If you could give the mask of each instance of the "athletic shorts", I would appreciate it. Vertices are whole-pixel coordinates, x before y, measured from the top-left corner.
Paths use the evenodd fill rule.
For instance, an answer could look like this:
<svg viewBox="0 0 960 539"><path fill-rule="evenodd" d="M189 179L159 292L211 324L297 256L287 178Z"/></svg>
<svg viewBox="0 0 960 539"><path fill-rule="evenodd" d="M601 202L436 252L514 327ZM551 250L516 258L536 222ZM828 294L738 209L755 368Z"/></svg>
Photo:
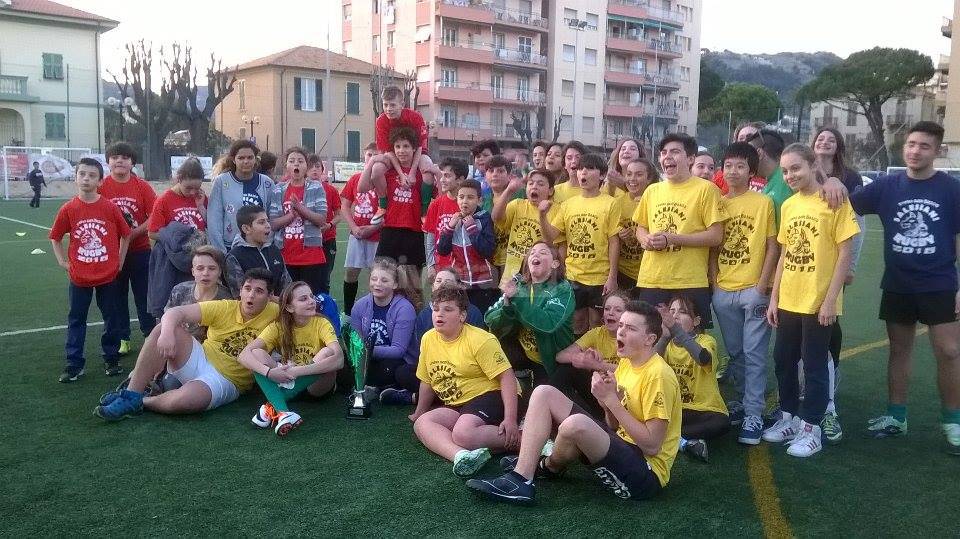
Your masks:
<svg viewBox="0 0 960 539"><path fill-rule="evenodd" d="M947 291L926 293L904 294L882 291L878 318L887 322L912 325L918 322L930 326L958 321L955 311L955 303L956 291Z"/></svg>
<svg viewBox="0 0 960 539"><path fill-rule="evenodd" d="M239 397L239 392L235 385L221 374L206 358L204 349L199 341L194 338L191 354L185 364L179 370L169 372L185 385L189 381L199 381L206 385L211 391L211 400L206 410L211 410L232 402Z"/></svg>
<svg viewBox="0 0 960 539"><path fill-rule="evenodd" d="M576 309L591 308L603 308L603 285L587 285L579 283L575 281L569 281L573 290Z"/></svg>
<svg viewBox="0 0 960 539"><path fill-rule="evenodd" d="M637 277L627 275L622 272L618 272L617 280L618 284L618 289L626 292L632 296L634 296L637 282Z"/></svg>
<svg viewBox="0 0 960 539"><path fill-rule="evenodd" d="M645 458L639 447L624 440L619 436L606 430L610 441L609 449L605 457L589 467L604 485L611 489L616 496L623 499L642 500L650 498L659 493L662 489L659 479Z"/></svg>
<svg viewBox="0 0 960 539"><path fill-rule="evenodd" d="M410 265L422 270L425 264L424 235L422 231L415 231L410 229L386 227L381 230L381 236L376 253L376 257L386 257L394 260L399 265Z"/></svg>
<svg viewBox="0 0 960 539"><path fill-rule="evenodd" d="M344 268L356 268L363 269L372 267L377 254L378 242L355 238L351 233L348 238L346 256Z"/></svg>
<svg viewBox="0 0 960 539"><path fill-rule="evenodd" d="M710 287L696 288L670 289L653 288L647 288L637 287L637 298L654 306L668 303L673 296L678 295L683 295L687 297L695 304L700 316L702 329L709 329L713 327L711 306L712 302L712 293Z"/></svg>
<svg viewBox="0 0 960 539"><path fill-rule="evenodd" d="M467 414L477 416L484 420L487 425L500 425L504 419L504 411L501 391L500 390L490 391L472 399L462 405L449 407L462 415Z"/></svg>

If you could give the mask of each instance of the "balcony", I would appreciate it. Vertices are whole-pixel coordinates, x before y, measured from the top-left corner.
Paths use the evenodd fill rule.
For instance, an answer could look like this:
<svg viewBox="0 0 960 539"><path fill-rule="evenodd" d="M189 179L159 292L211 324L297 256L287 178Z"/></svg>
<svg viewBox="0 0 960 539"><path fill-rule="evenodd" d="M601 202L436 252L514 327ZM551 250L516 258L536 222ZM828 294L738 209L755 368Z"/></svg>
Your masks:
<svg viewBox="0 0 960 539"><path fill-rule="evenodd" d="M608 0L608 14L641 19L664 22L680 27L684 24L685 20L684 16L678 11L670 11L652 7L650 5L649 0Z"/></svg>
<svg viewBox="0 0 960 539"><path fill-rule="evenodd" d="M495 131L488 122L480 122L478 117L473 118L462 118L456 121L450 120L445 121L443 118L436 118L435 123L436 127L430 130L438 139L450 141L481 140L495 137Z"/></svg>
<svg viewBox="0 0 960 539"><path fill-rule="evenodd" d="M941 27L941 32L943 36L948 38L952 38L952 24L953 22L951 18L944 17Z"/></svg>
<svg viewBox="0 0 960 539"><path fill-rule="evenodd" d="M896 128L903 126L908 126L913 124L913 116L905 114L897 113L898 114L888 115L887 114L885 123L887 127Z"/></svg>
<svg viewBox="0 0 960 539"><path fill-rule="evenodd" d="M484 103L489 104L493 102L493 98L492 87L488 84L483 84L475 82L437 81L435 89L435 97L440 100L457 101L462 101L474 103Z"/></svg>
<svg viewBox="0 0 960 539"><path fill-rule="evenodd" d="M547 69L547 57L527 50L519 50L503 48L494 48L494 63L500 65L507 65L517 67L530 68L543 70Z"/></svg>
<svg viewBox="0 0 960 539"><path fill-rule="evenodd" d="M27 94L27 82L28 78L24 76L20 76L0 75L0 101L37 102L39 98Z"/></svg>
<svg viewBox="0 0 960 539"><path fill-rule="evenodd" d="M523 11L492 5L488 8L494 13L495 19L494 25L508 26L524 30L532 30L544 32L548 32L549 20L535 13Z"/></svg>
<svg viewBox="0 0 960 539"><path fill-rule="evenodd" d="M643 105L629 100L613 99L607 98L604 103L603 113L605 117L616 117L631 118L639 116L643 114Z"/></svg>
<svg viewBox="0 0 960 539"><path fill-rule="evenodd" d="M613 66L607 65L604 77L606 82L614 84L630 86L650 86L668 88L679 88L680 85L678 80L673 72L650 73L643 69L633 66Z"/></svg>
<svg viewBox="0 0 960 539"><path fill-rule="evenodd" d="M950 55L941 54L938 61L937 66L937 70L945 74L949 73Z"/></svg>
<svg viewBox="0 0 960 539"><path fill-rule="evenodd" d="M818 130L822 128L827 127L837 129L839 125L839 121L837 117L816 117L813 122Z"/></svg>
<svg viewBox="0 0 960 539"><path fill-rule="evenodd" d="M527 88L494 86L492 88L494 102L517 106L538 106L546 104L545 93Z"/></svg>
<svg viewBox="0 0 960 539"><path fill-rule="evenodd" d="M648 53L657 56L673 58L680 58L683 54L679 46L664 40L656 39L646 39L639 35L631 32L624 33L620 32L607 32L606 45L608 49L636 53Z"/></svg>
<svg viewBox="0 0 960 539"><path fill-rule="evenodd" d="M485 2L481 0L437 0L437 15L444 17L465 21L478 24L493 24L495 20L495 16L489 5Z"/></svg>
<svg viewBox="0 0 960 539"><path fill-rule="evenodd" d="M438 58L442 59L466 62L480 63L489 65L493 62L492 47L484 43L473 41L454 41L444 39L437 44L436 54Z"/></svg>

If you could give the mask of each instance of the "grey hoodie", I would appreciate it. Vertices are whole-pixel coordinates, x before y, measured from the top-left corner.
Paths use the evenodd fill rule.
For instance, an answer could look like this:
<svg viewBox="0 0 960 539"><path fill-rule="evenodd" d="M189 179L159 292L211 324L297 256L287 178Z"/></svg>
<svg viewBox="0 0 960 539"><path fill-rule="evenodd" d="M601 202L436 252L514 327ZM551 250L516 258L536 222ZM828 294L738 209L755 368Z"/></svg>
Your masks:
<svg viewBox="0 0 960 539"><path fill-rule="evenodd" d="M236 222L236 213L244 204L243 184L236 179L232 172L227 171L214 179L207 210L207 231L210 244L225 253L229 250L239 232ZM255 182L259 181L259 185L256 190L263 204L264 211L268 211L272 201L275 182L267 176L260 174L256 174L248 181Z"/></svg>

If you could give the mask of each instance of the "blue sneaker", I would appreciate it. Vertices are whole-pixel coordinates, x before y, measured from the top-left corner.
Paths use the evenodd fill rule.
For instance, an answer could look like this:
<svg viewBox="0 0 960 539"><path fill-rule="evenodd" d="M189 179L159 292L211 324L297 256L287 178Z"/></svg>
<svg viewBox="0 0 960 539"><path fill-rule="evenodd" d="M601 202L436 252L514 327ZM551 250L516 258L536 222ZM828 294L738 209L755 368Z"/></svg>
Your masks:
<svg viewBox="0 0 960 539"><path fill-rule="evenodd" d="M744 418L740 432L737 439L739 443L750 445L757 445L760 443L763 431L763 419L759 416L751 415Z"/></svg>
<svg viewBox="0 0 960 539"><path fill-rule="evenodd" d="M414 394L408 390L404 389L387 388L380 392L379 399L380 403L386 405L411 405L415 403L414 398Z"/></svg>
<svg viewBox="0 0 960 539"><path fill-rule="evenodd" d="M745 416L745 410L741 402L737 401L728 401L726 405L728 412L729 421L732 426L739 426L743 423Z"/></svg>
<svg viewBox="0 0 960 539"><path fill-rule="evenodd" d="M106 405L97 406L93 412L96 416L108 421L116 421L142 413L143 409L143 394L125 389L120 391L120 394Z"/></svg>
<svg viewBox="0 0 960 539"><path fill-rule="evenodd" d="M508 503L528 505L535 501L535 489L533 484L512 470L496 478L486 479L471 479L466 482L467 487L485 495L490 498Z"/></svg>

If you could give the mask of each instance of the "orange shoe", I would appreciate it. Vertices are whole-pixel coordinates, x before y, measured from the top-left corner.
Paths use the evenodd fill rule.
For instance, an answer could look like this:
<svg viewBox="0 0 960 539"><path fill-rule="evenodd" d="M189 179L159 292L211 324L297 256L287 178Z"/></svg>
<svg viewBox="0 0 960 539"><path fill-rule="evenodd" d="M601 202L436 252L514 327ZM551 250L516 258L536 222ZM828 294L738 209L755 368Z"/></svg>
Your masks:
<svg viewBox="0 0 960 539"><path fill-rule="evenodd" d="M267 429L272 428L279 415L272 404L266 403L261 405L256 415L250 420L254 425L260 428Z"/></svg>

